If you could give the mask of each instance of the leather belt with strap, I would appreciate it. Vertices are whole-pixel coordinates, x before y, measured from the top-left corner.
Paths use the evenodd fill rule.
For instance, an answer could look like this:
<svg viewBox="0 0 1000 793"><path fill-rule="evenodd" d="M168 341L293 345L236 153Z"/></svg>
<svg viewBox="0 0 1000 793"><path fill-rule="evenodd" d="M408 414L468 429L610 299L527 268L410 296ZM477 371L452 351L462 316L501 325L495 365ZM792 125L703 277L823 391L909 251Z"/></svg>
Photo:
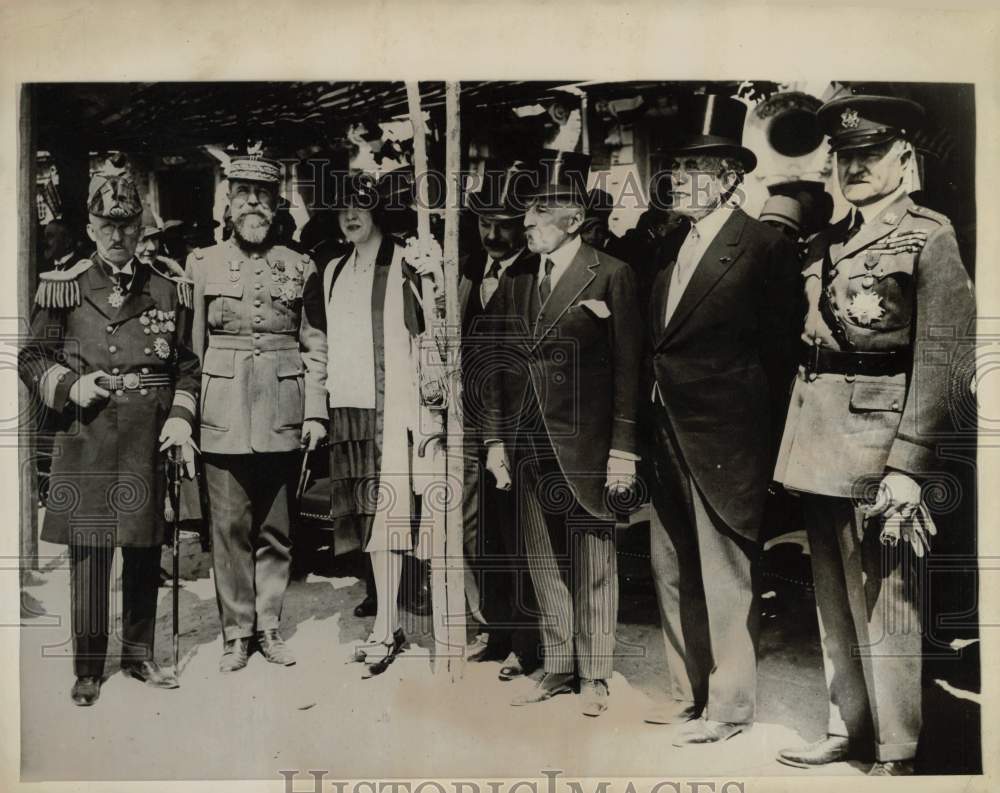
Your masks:
<svg viewBox="0 0 1000 793"><path fill-rule="evenodd" d="M817 346L802 344L800 362L808 374L816 375L826 373L848 375L890 376L908 371L911 364L911 354L909 350L901 351L877 351L873 352L843 351Z"/></svg>
<svg viewBox="0 0 1000 793"><path fill-rule="evenodd" d="M110 375L99 377L96 381L97 385L106 390L115 392L136 391L143 389L163 387L169 387L173 385L174 379L172 375L167 373L146 373L133 372L120 375Z"/></svg>
<svg viewBox="0 0 1000 793"><path fill-rule="evenodd" d="M273 351L299 348L299 341L296 335L273 333L256 333L249 335L210 334L208 338L208 346L215 349Z"/></svg>

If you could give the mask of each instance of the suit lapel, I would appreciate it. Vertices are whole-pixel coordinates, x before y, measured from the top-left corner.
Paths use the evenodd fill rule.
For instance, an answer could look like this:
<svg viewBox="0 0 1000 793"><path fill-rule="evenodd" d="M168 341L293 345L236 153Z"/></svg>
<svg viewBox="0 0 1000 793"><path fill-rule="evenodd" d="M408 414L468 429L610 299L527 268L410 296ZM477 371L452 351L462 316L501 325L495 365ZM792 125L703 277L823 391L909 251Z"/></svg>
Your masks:
<svg viewBox="0 0 1000 793"><path fill-rule="evenodd" d="M743 252L737 247L748 217L742 210L736 209L724 224L699 261L683 294L673 314L664 330L661 343L674 334ZM664 314L659 316L662 323Z"/></svg>
<svg viewBox="0 0 1000 793"><path fill-rule="evenodd" d="M887 235L896 228L901 217L912 202L908 195L904 194L887 207L873 220L865 223L855 235L842 246L835 256L831 250L831 258L834 264L843 259L849 257Z"/></svg>
<svg viewBox="0 0 1000 793"><path fill-rule="evenodd" d="M534 347L546 336L588 285L596 278L596 269L600 263L596 251L586 244L582 244L573 260L559 279L546 302L541 308L534 329Z"/></svg>
<svg viewBox="0 0 1000 793"><path fill-rule="evenodd" d="M654 348L659 346L665 334L665 313L673 271L676 265L676 258L669 262L657 280L662 281L662 285L655 289L651 300L650 321L652 325L652 336Z"/></svg>

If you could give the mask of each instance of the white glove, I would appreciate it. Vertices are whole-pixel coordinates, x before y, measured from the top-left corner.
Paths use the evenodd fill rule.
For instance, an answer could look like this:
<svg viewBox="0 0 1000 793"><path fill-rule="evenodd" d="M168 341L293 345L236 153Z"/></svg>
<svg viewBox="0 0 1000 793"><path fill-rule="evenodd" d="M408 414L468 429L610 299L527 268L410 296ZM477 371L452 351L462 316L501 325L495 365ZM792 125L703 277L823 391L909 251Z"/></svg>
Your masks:
<svg viewBox="0 0 1000 793"><path fill-rule="evenodd" d="M322 422L315 420L305 420L302 425L301 438L301 445L310 452L315 450L323 439L327 436L327 431Z"/></svg>
<svg viewBox="0 0 1000 793"><path fill-rule="evenodd" d="M895 546L901 537L909 543L918 557L923 557L925 553L930 551L930 537L936 535L937 531L930 513L922 502L920 484L910 477L900 472L891 472L885 476L880 484L875 503L864 508L864 513L867 518L881 516L883 524L880 539L883 544Z"/></svg>
<svg viewBox="0 0 1000 793"><path fill-rule="evenodd" d="M191 426L185 419L177 417L167 419L158 438L161 443L159 451L163 451L174 448L178 448L188 478L194 479L195 473L194 457L197 448L191 438L192 432Z"/></svg>
<svg viewBox="0 0 1000 793"><path fill-rule="evenodd" d="M110 397L110 392L96 384L96 379L107 376L104 371L100 370L82 375L71 386L68 395L69 399L81 407L86 408L98 401Z"/></svg>
<svg viewBox="0 0 1000 793"><path fill-rule="evenodd" d="M486 464L486 469L495 477L497 489L506 491L510 489L512 485L509 462L503 442L498 442L488 446Z"/></svg>

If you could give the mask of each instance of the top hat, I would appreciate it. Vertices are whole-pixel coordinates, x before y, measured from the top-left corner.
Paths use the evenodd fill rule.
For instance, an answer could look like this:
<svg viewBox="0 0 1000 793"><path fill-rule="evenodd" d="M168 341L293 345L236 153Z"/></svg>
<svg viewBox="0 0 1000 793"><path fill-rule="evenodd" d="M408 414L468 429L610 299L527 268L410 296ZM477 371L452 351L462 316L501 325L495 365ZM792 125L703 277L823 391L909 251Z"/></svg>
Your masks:
<svg viewBox="0 0 1000 793"><path fill-rule="evenodd" d="M870 95L849 95L829 101L817 111L817 121L824 132L830 136L830 147L833 152L876 145L899 138L906 138L923 123L924 108L914 101L897 97Z"/></svg>
<svg viewBox="0 0 1000 793"><path fill-rule="evenodd" d="M769 197L765 203L759 216L759 220L777 222L789 227L798 233L801 227L802 209L798 201L790 197L779 195Z"/></svg>
<svg viewBox="0 0 1000 793"><path fill-rule="evenodd" d="M103 218L115 220L128 220L141 215L143 209L137 186L127 167L127 162L123 156L115 156L107 160L101 169L94 174L89 183L87 204L88 214Z"/></svg>
<svg viewBox="0 0 1000 793"><path fill-rule="evenodd" d="M499 220L510 220L520 218L525 214L528 194L533 186L537 186L536 172L532 170L521 160L516 160L505 166L498 159L486 162L483 185L479 190L470 194L468 200L469 208L478 215L486 215Z"/></svg>
<svg viewBox="0 0 1000 793"><path fill-rule="evenodd" d="M587 183L591 161L590 156L582 153L545 149L538 161L532 185L526 193L526 198L556 198L570 200L586 207L588 203Z"/></svg>
<svg viewBox="0 0 1000 793"><path fill-rule="evenodd" d="M736 158L741 162L746 172L750 172L756 167L757 159L754 153L742 145L742 137L747 108L740 100L725 96L708 94L688 96L679 105L679 113L687 130L678 143L668 147L668 152L674 156L682 154L728 157Z"/></svg>

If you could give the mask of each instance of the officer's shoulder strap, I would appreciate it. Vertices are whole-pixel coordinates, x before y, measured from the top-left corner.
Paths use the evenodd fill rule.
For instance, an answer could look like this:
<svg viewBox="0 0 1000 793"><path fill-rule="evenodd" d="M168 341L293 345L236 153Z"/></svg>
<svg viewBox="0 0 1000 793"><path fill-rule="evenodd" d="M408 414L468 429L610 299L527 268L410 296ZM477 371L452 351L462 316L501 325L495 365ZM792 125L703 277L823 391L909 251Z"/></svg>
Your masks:
<svg viewBox="0 0 1000 793"><path fill-rule="evenodd" d="M914 204L907 208L909 213L918 217L933 221L939 225L950 225L951 221L947 216L941 213L919 205Z"/></svg>
<svg viewBox="0 0 1000 793"><path fill-rule="evenodd" d="M70 308L80 305L82 301L79 280L80 276L93 266L93 260L84 258L66 270L42 272L39 277L39 284L35 298L36 305L41 308L50 309Z"/></svg>

